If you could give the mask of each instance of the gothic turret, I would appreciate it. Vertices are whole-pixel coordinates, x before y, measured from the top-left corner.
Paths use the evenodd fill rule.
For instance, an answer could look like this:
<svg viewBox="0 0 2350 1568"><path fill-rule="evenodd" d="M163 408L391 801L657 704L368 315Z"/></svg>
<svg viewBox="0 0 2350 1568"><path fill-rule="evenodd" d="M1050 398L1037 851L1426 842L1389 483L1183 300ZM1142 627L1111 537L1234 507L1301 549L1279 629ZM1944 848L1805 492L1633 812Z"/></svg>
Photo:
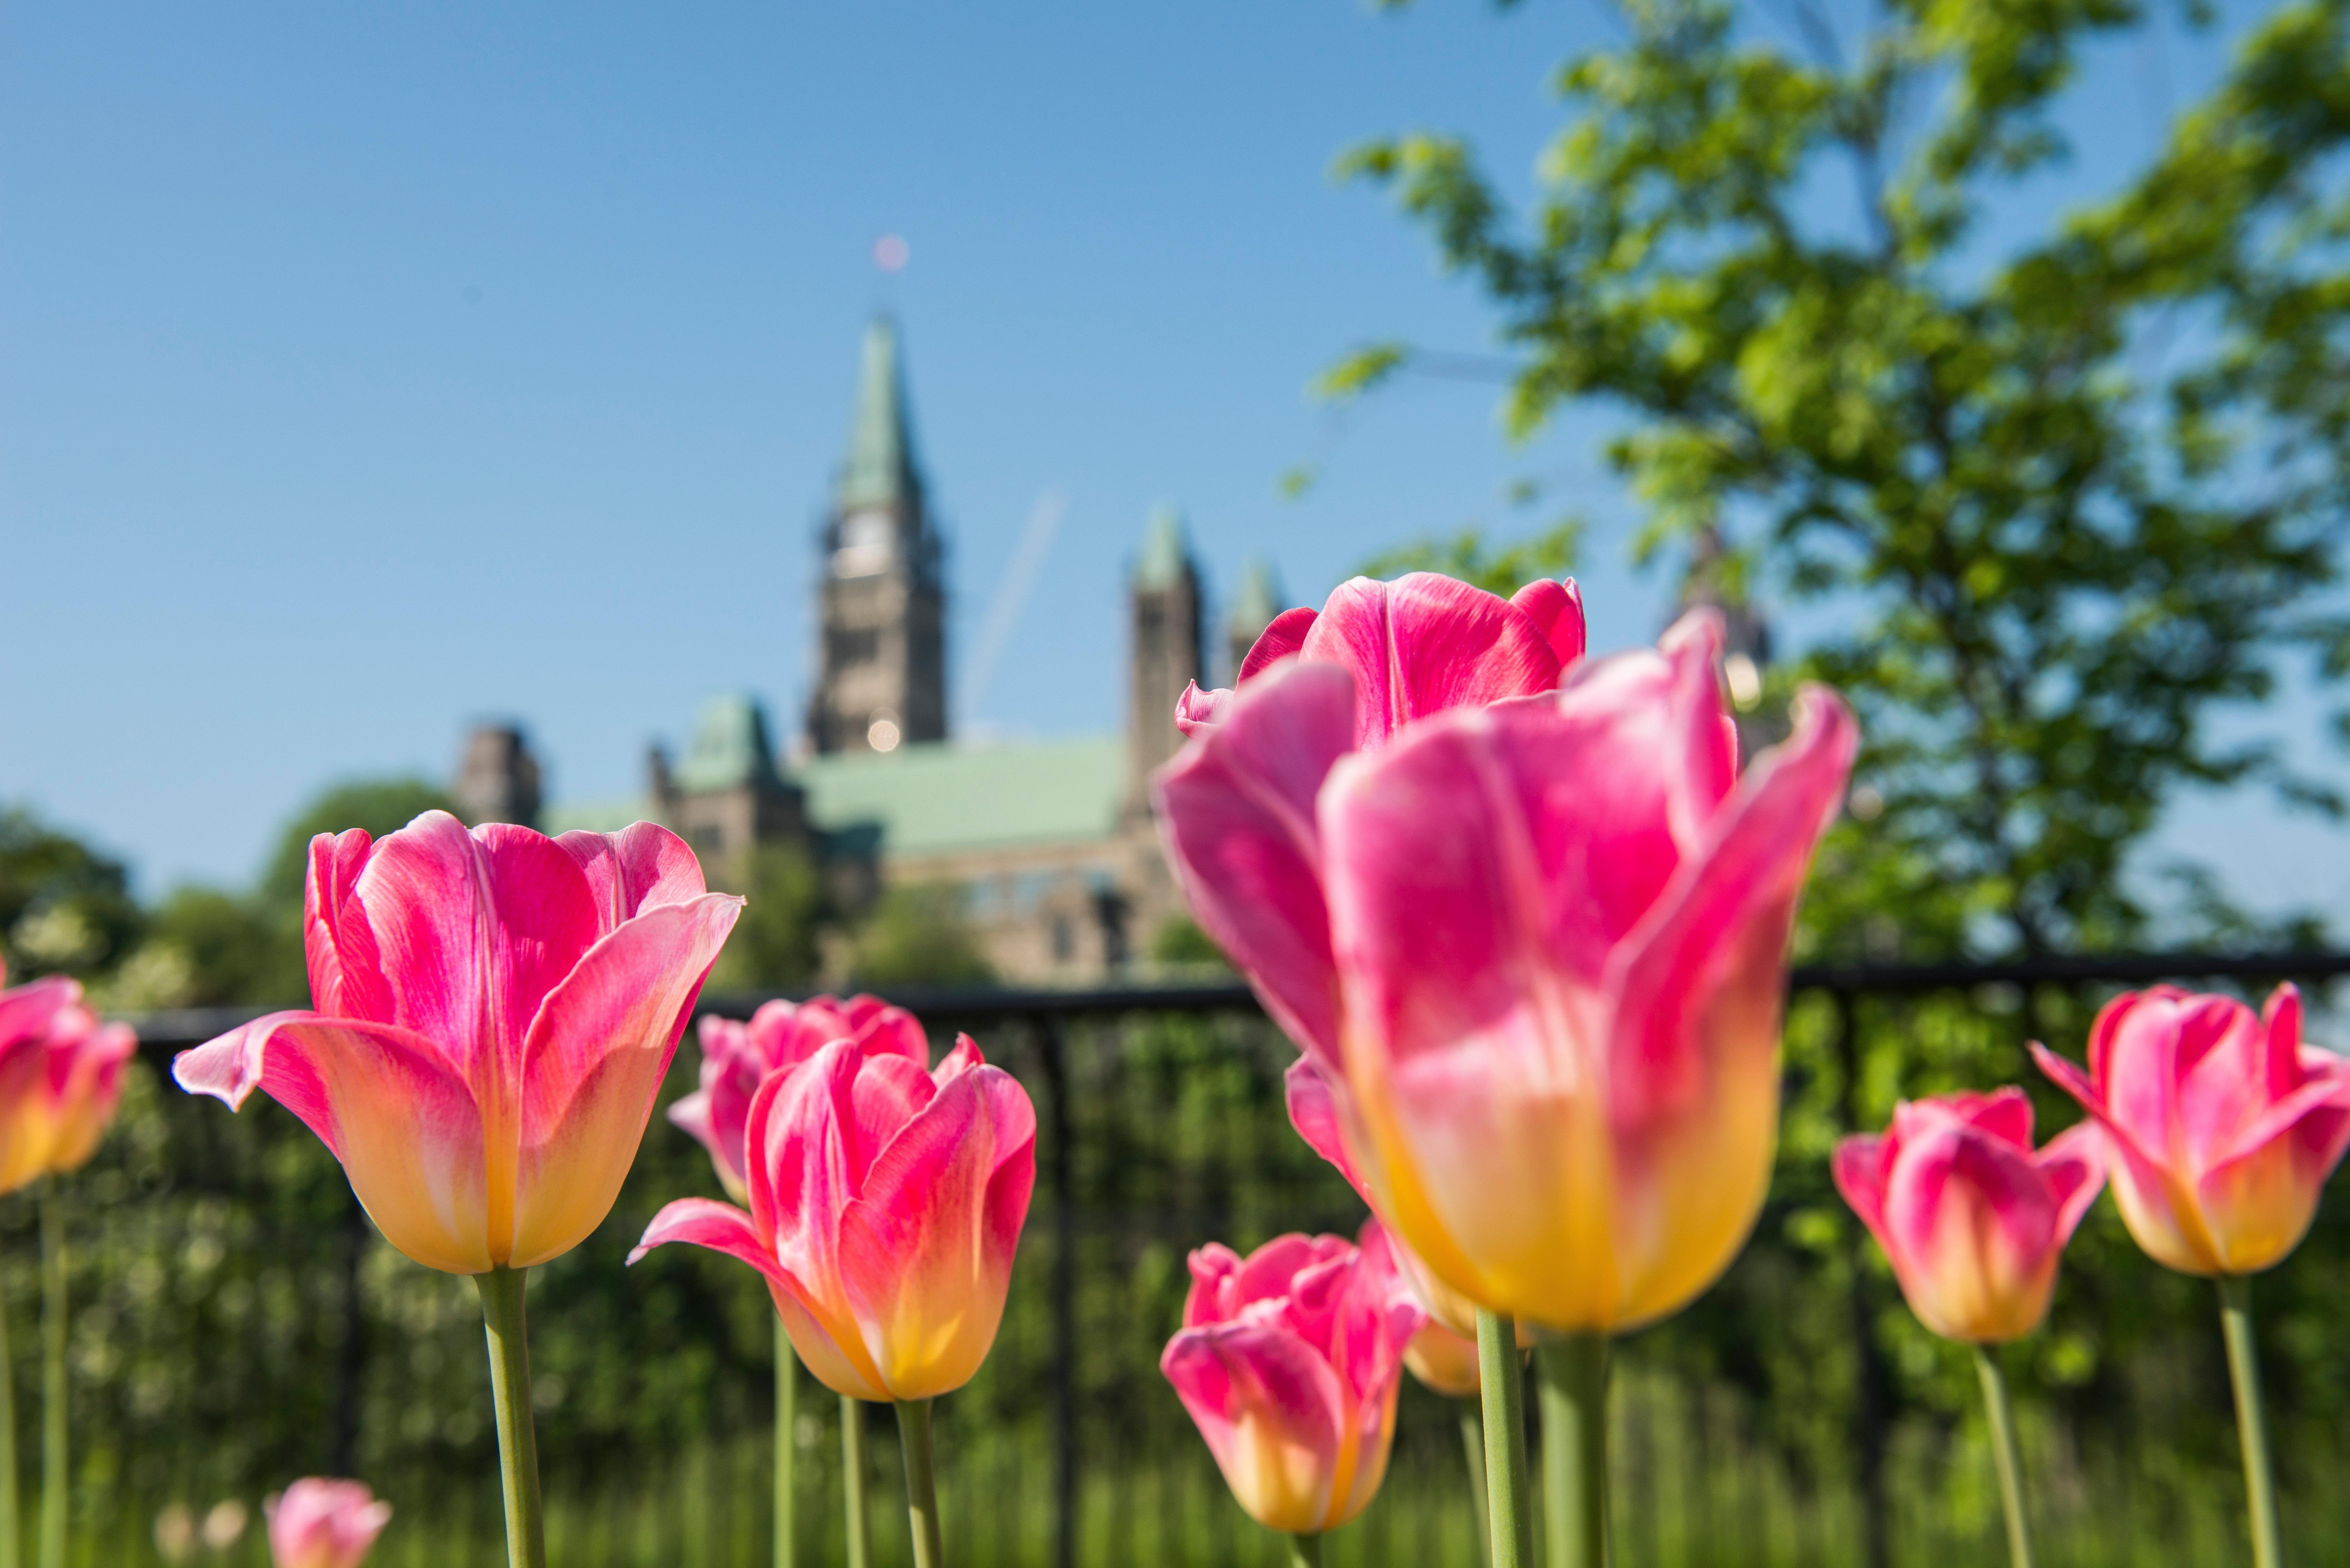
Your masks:
<svg viewBox="0 0 2350 1568"><path fill-rule="evenodd" d="M1263 556L1253 556L1247 563L1226 619L1228 666L1225 684L1236 681L1241 666L1258 638L1283 609L1279 588L1271 565Z"/></svg>
<svg viewBox="0 0 2350 1568"><path fill-rule="evenodd" d="M854 426L820 539L818 679L808 713L809 743L816 753L864 750L889 752L904 743L943 740L947 734L942 542L929 515L923 481L915 457L896 327L887 317L877 317L866 329Z"/></svg>

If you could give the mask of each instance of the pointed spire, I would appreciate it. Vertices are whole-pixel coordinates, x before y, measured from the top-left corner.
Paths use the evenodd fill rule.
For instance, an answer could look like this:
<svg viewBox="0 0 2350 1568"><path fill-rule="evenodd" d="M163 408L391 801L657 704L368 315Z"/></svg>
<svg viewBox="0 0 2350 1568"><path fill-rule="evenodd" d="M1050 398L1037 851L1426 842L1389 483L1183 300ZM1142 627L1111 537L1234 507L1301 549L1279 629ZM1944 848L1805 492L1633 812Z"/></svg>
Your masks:
<svg viewBox="0 0 2350 1568"><path fill-rule="evenodd" d="M1144 545L1134 570L1134 587L1152 589L1171 587L1182 575L1189 562L1189 545L1181 510L1164 502L1153 509L1149 520Z"/></svg>
<svg viewBox="0 0 2350 1568"><path fill-rule="evenodd" d="M867 507L895 505L909 501L920 490L896 326L888 316L876 316L868 326L863 340L859 384L851 439L837 483L837 506L843 513Z"/></svg>

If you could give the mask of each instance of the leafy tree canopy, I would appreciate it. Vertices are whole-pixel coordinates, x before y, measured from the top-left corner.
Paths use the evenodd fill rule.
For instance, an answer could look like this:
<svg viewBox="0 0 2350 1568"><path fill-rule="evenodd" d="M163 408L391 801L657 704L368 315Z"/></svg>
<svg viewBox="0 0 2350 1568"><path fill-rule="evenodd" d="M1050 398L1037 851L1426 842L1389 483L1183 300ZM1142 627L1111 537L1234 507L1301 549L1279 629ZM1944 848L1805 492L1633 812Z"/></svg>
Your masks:
<svg viewBox="0 0 2350 1568"><path fill-rule="evenodd" d="M1621 41L1565 61L1555 77L1567 120L1544 152L1533 210L1514 213L1460 140L1412 133L1357 149L1344 169L1386 186L1492 302L1516 366L1504 409L1513 431L1531 434L1565 402L1595 399L1627 416L1607 454L1644 509L1639 556L1721 539L1747 581L1837 610L1796 671L1839 686L1863 713L1866 823L1843 832L1814 922L1830 949L2043 950L2138 939L2151 917L2126 871L2168 802L2188 789L2263 783L2295 801L2339 812L2333 792L2289 770L2277 745L2214 725L2219 709L2266 700L2296 656L2331 679L2350 670L2350 623L2336 611L2350 411L2344 395L2350 185L2338 176L2350 113L2345 0L2284 4L2250 33L2212 95L2180 116L2151 163L2116 192L1998 256L1982 235L1990 203L2065 153L2054 112L2089 42L2144 25L2137 0L1887 0L1863 32L1841 32L1806 0L1751 14L1715 0L1623 0ZM1402 345L1379 344L1331 372L1339 388L1373 386L1410 360ZM1855 191L1851 219L1824 192Z"/></svg>

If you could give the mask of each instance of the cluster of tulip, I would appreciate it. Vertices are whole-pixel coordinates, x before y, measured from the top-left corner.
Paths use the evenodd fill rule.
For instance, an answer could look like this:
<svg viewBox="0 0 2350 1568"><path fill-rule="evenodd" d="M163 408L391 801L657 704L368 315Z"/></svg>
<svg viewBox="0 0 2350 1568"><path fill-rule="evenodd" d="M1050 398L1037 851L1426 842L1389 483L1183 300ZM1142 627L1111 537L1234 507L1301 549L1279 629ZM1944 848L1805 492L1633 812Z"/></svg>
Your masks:
<svg viewBox="0 0 2350 1568"><path fill-rule="evenodd" d="M1720 618L1696 611L1648 650L1589 660L1574 585L1537 582L1509 601L1443 577L1345 584L1320 611L1291 610L1268 628L1227 691L1186 692L1175 719L1191 739L1154 787L1165 844L1194 911L1303 1054L1288 1077L1292 1122L1374 1210L1360 1243L1284 1235L1243 1261L1213 1245L1196 1253L1183 1324L1161 1361L1241 1503L1315 1563L1318 1535L1362 1511L1384 1473L1401 1366L1442 1393L1481 1401L1470 1470L1485 1501L1493 1568L1519 1568L1530 1549L1523 1356L1531 1348L1543 1403L1544 1500L1553 1568L1597 1568L1607 1561L1606 1375L1608 1337L1678 1312L1730 1264L1761 1207L1773 1153L1783 971L1796 897L1815 845L1839 806L1857 742L1850 713L1824 689L1797 691L1787 741L1743 763L1717 683ZM2091 1116L2037 1152L2020 1089L1902 1105L1887 1135L1847 1140L1834 1172L1929 1328L1977 1347L2016 1563L2031 1563L2012 1420L1992 1346L2032 1331L2046 1312L2059 1253L2110 1174L2126 1224L2158 1262L2220 1280L2260 1568L2275 1568L2279 1543L2244 1281L2297 1243L2350 1137L2350 1064L2299 1044L2299 1002L2287 987L2260 1020L2236 1001L2158 990L2117 999L2095 1021L2087 1075L2035 1045L2039 1064Z"/></svg>
<svg viewBox="0 0 2350 1568"><path fill-rule="evenodd" d="M1175 716L1190 741L1152 786L1167 851L1194 910L1303 1053L1286 1078L1291 1120L1374 1212L1358 1237L1282 1235L1248 1256L1204 1246L1163 1368L1243 1507L1315 1563L1321 1536L1367 1507L1386 1474L1402 1370L1460 1399L1495 1568L1523 1568L1532 1539L1523 1381L1530 1352L1543 1410L1543 1483L1554 1568L1605 1564L1608 1340L1686 1306L1729 1266L1759 1213L1773 1160L1786 951L1809 859L1841 802L1857 743L1853 717L1830 691L1799 690L1784 742L1746 761L1719 690L1720 617L1694 612L1648 650L1589 659L1575 585L1539 581L1509 600L1425 573L1386 584L1359 579L1272 623L1225 691L1187 691ZM688 846L657 826L558 837L429 813L393 835L324 834L311 844L303 925L314 1009L267 1015L177 1058L177 1082L235 1106L262 1088L326 1142L384 1237L412 1260L475 1280L484 1315L512 1568L544 1568L524 1301L525 1271L575 1247L607 1218L741 898L710 892ZM931 1402L969 1382L993 1344L1034 1182L1035 1117L1024 1090L963 1036L936 1066L917 1020L872 998L821 998L702 1024L700 1085L670 1116L706 1147L731 1203L685 1197L660 1210L629 1260L681 1241L733 1256L764 1279L777 1315L776 1560L790 1563L794 1384L800 1365L842 1398L850 1563L866 1563L864 1405L896 1406L918 1568L941 1563ZM2260 1020L2236 1002L2158 991L2120 999L2097 1019L2087 1075L2034 1048L2091 1119L2035 1152L2020 1089L1902 1106L1887 1135L1846 1142L1834 1171L1929 1327L1981 1348L2028 1334L2045 1314L2059 1252L2109 1175L2129 1229L2160 1262L2220 1278L2262 1568L2277 1555L2244 1279L2294 1246L2350 1137L2350 1067L2299 1043L2299 1002L2285 990ZM0 994L0 1189L83 1161L109 1110L130 1037L96 1024L68 981ZM289 1487L271 1520L280 1567L349 1568L387 1514L356 1482ZM43 1568L62 1559L62 1287L50 1205L51 1484ZM2030 1560L2005 1386L1981 1350L2017 1562ZM14 1551L13 1462L0 1448L1 1551Z"/></svg>

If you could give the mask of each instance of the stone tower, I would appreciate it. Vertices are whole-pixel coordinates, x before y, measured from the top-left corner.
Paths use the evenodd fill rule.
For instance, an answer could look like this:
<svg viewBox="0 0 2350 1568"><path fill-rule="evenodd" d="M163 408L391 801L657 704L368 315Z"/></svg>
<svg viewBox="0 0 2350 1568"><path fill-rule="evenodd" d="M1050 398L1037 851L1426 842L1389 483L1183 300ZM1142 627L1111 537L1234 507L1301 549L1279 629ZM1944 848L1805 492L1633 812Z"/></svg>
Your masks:
<svg viewBox="0 0 2350 1568"><path fill-rule="evenodd" d="M476 726L468 736L450 794L469 824L504 823L536 828L542 805L541 773L522 730L514 724L488 723Z"/></svg>
<svg viewBox="0 0 2350 1568"><path fill-rule="evenodd" d="M1132 805L1139 807L1146 802L1149 774L1172 757L1183 740L1172 722L1175 705L1189 683L1207 678L1202 658L1202 607L1199 573L1191 556L1180 514L1170 505L1154 510L1132 577L1129 717Z"/></svg>
<svg viewBox="0 0 2350 1568"><path fill-rule="evenodd" d="M1228 666L1224 684L1236 684L1239 670L1258 638L1283 610L1279 587L1270 563L1263 556L1253 556L1246 566L1226 620Z"/></svg>
<svg viewBox="0 0 2350 1568"><path fill-rule="evenodd" d="M808 710L808 738L814 752L891 751L905 743L941 741L947 735L942 545L931 518L913 447L896 327L888 317L877 317L867 327L852 434L820 538L818 681Z"/></svg>

